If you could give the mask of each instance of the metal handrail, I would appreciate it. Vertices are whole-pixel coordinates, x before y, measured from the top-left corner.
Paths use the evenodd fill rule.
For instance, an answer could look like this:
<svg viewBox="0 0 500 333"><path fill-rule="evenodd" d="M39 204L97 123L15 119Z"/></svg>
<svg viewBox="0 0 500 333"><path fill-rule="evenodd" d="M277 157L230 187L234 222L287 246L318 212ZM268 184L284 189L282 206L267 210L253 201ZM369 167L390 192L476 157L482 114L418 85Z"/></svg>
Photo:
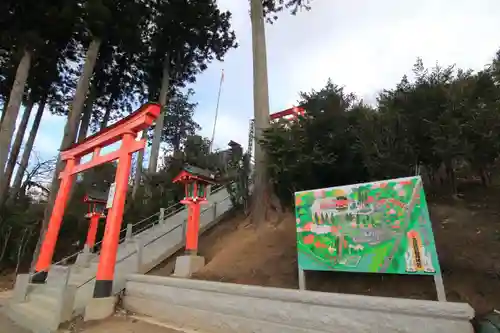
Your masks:
<svg viewBox="0 0 500 333"><path fill-rule="evenodd" d="M57 265L62 263L72 258L77 256L81 253L83 253L83 249L81 250L76 252L63 258L56 262L51 264L52 265ZM131 225L135 226L150 219L156 216L160 213L156 213L139 221ZM167 210L177 206L181 203L177 203L172 205L165 209ZM31 277L33 277L42 272L40 271L41 272L36 272L31 275ZM97 242L94 246L100 245L102 243L102 239L101 241ZM121 228L120 233L124 231L126 231L126 227L122 229ZM178 209L174 212L179 212L180 210ZM166 218L167 218L173 215L168 215Z"/></svg>
<svg viewBox="0 0 500 333"><path fill-rule="evenodd" d="M223 187L224 189L224 184L220 184L213 186L210 190L210 194L212 194L216 193L222 189Z"/></svg>
<svg viewBox="0 0 500 333"><path fill-rule="evenodd" d="M50 265L57 265L67 261L68 260L79 255L81 253L83 253L83 249L78 251L63 258L56 262ZM150 219L161 214L158 212L154 214L139 221L132 224L132 228L133 227ZM173 210L164 217L164 219L168 218L172 216L185 209L185 206L182 206L181 208ZM210 195L218 192L225 187L222 184L218 186L211 190ZM177 206L181 205L181 203L177 203L173 204L165 209L167 211ZM141 228L140 231L133 232L132 235L136 235L141 232L149 228L149 223L147 227ZM120 229L120 234L128 229L127 227ZM126 237L122 237L118 240L121 244ZM94 247L100 245L103 240L101 240L95 244ZM42 272L36 272L31 275L31 278ZM227 197L221 200L221 201L225 200Z"/></svg>
<svg viewBox="0 0 500 333"><path fill-rule="evenodd" d="M145 247L155 242L159 239L163 237L182 226L184 226L188 219L184 219L183 222L175 226L167 231L147 242L148 243L141 244L142 247ZM129 254L128 254L124 257L116 261L116 265L117 264L129 258L133 255L137 253L137 249L132 250ZM218 204L230 198L229 194L228 196L206 208L201 211L200 214L204 213L214 206L214 204ZM78 288L82 287L96 278L94 275L93 277L87 280L81 284L76 287ZM121 289L120 291L116 292L116 294L121 293Z"/></svg>
<svg viewBox="0 0 500 333"><path fill-rule="evenodd" d="M187 219L184 219L182 223L179 224L165 232L149 241L147 243L141 244L144 248L145 247L153 243L160 238L161 238L179 227L184 225L187 221ZM227 196L221 200L220 201L213 204L209 207L204 208L206 209L201 210L200 215L203 214L214 206L214 204L218 204L224 201L230 197L231 196ZM136 248L129 254L123 258L122 258L115 263L118 263L124 261L124 260L129 258L129 257L137 252Z"/></svg>

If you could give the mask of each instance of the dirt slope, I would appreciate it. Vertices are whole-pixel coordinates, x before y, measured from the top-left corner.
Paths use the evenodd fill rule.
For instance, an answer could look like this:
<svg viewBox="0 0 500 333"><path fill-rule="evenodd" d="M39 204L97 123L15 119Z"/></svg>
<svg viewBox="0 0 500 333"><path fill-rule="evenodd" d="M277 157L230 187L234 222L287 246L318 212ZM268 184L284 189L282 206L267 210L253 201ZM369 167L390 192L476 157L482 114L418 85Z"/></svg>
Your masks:
<svg viewBox="0 0 500 333"><path fill-rule="evenodd" d="M500 204L500 190L493 190L485 194L482 190L478 193L466 193L464 199L459 201L440 201L429 204L448 300L467 302L471 304L480 315L494 308L500 309ZM200 241L200 253L206 257L208 264L194 278L225 282L291 288L298 288L295 237L295 219L291 214L275 225L250 226L243 216L238 216L215 227L204 235ZM308 272L307 279L308 289L333 292L435 300L436 296L432 277L427 277L372 274L359 274L332 272Z"/></svg>
<svg viewBox="0 0 500 333"><path fill-rule="evenodd" d="M236 283L295 288L297 284L297 265L296 261L294 219L291 215L276 225L264 225L254 229L243 216L239 216L218 226L202 237L200 244L200 253L205 256L208 263L194 278Z"/></svg>

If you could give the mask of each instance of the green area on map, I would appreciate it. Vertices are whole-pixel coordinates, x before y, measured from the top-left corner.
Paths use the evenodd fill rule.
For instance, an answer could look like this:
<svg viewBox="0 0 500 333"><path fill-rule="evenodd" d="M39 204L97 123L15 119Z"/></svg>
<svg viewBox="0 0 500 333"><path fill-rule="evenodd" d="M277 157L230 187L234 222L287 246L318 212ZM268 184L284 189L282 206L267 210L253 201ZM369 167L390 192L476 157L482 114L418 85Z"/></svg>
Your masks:
<svg viewBox="0 0 500 333"><path fill-rule="evenodd" d="M430 218L421 179L419 176L299 192L295 193L295 203L298 253L298 265L304 270L343 271L365 273L384 273L434 275L438 274L440 270Z"/></svg>

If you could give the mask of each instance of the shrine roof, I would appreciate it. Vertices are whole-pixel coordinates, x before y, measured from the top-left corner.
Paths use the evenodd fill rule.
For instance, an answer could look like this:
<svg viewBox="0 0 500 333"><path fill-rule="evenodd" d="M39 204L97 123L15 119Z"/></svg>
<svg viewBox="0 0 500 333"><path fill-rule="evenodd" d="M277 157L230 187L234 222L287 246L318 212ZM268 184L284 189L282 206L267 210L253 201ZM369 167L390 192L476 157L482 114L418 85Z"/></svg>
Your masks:
<svg viewBox="0 0 500 333"><path fill-rule="evenodd" d="M93 190L89 190L85 195L83 200L84 202L93 203L106 203L108 198L108 191L102 192L104 191Z"/></svg>
<svg viewBox="0 0 500 333"><path fill-rule="evenodd" d="M185 165L181 172L178 176L174 178L173 183L178 182L185 179L195 179L203 181L208 183L215 184L215 172L210 171L210 170L190 165Z"/></svg>

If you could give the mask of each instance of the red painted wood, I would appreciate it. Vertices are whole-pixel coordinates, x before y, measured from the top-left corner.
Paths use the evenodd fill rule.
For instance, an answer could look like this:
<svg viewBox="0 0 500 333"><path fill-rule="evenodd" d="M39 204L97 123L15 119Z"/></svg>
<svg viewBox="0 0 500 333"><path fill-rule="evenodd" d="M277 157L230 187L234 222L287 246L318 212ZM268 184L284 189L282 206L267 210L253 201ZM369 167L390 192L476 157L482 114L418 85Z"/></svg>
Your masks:
<svg viewBox="0 0 500 333"><path fill-rule="evenodd" d="M122 150L117 150L112 152L105 155L100 155L95 157L88 162L79 165L72 169L71 173L74 174L84 171L99 165L113 161L119 158ZM146 143L147 142L143 139L139 141L135 141L126 149L129 149L131 154L144 148ZM63 178L63 171L59 177L59 178Z"/></svg>
<svg viewBox="0 0 500 333"><path fill-rule="evenodd" d="M36 266L36 271L41 272L43 271L48 272L51 264L53 255L58 237L65 210L74 176L69 172L67 172L65 177L63 177L56 198L50 219L47 231L42 244ZM66 171L72 170L77 161L74 159L69 159L65 168Z"/></svg>
<svg viewBox="0 0 500 333"><path fill-rule="evenodd" d="M128 184L132 155L136 151L144 148L145 140L135 141L138 132L149 127L159 115L161 110L160 105L156 104L146 104L124 119L76 144L61 153L61 160L67 161L64 171L60 173L61 182L49 222L48 228L42 244L40 253L36 266L36 272L48 272L51 264L54 251L68 198L75 174L93 167L118 159L118 164L115 181L116 185L115 196L113 200L113 207L109 210L98 269L97 279L112 281L114 273L117 248ZM120 150L101 156L101 149L122 139ZM80 158L93 152L92 160L79 165ZM92 242L91 230L89 230L88 238L90 243L95 242L95 237ZM91 229L95 226L91 224Z"/></svg>
<svg viewBox="0 0 500 333"><path fill-rule="evenodd" d="M198 246L198 241L200 210L200 202L191 202L188 207L189 207L189 212L187 228L186 233L186 250L196 254Z"/></svg>
<svg viewBox="0 0 500 333"><path fill-rule="evenodd" d="M161 108L159 104L146 104L136 111L127 117L105 129L91 136L90 136L80 143L74 145L61 153L61 159L66 160L73 157L82 157L93 152L96 147L103 148L120 140L125 133L136 133L152 125L153 121L159 116Z"/></svg>
<svg viewBox="0 0 500 333"><path fill-rule="evenodd" d="M96 237L98 226L99 220L102 214L98 213L92 213L89 224L88 235L87 233L86 244L90 250L91 249L95 246L95 244Z"/></svg>
<svg viewBox="0 0 500 333"><path fill-rule="evenodd" d="M289 115L299 115L305 113L305 109L301 107L294 107L278 112L274 113L270 115L270 119L273 120L277 119L282 118Z"/></svg>
<svg viewBox="0 0 500 333"><path fill-rule="evenodd" d="M112 281L114 277L114 272L120 232L123 216L124 206L127 193L128 183L132 158L131 146L135 141L135 135L126 133L122 141L122 146L119 150L120 154L117 168L115 181L116 187L112 206L108 211L105 229L98 268L96 276L96 280L101 280Z"/></svg>

